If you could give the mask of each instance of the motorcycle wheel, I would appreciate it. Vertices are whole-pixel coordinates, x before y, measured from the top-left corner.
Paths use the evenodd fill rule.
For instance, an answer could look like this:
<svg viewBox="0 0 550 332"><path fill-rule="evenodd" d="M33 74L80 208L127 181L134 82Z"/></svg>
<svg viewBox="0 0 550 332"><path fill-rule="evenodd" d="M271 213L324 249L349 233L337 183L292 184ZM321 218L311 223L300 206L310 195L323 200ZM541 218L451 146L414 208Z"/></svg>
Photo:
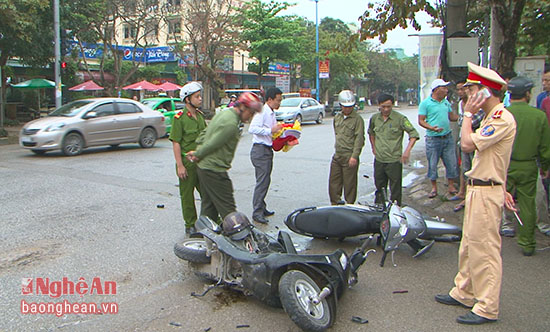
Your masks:
<svg viewBox="0 0 550 332"><path fill-rule="evenodd" d="M174 251L175 255L181 259L191 262L196 263L205 264L210 263L210 257L206 256L206 242L204 239L190 238L182 241L183 242L176 243L174 247Z"/></svg>
<svg viewBox="0 0 550 332"><path fill-rule="evenodd" d="M312 298L321 292L319 286L306 274L298 270L290 270L282 275L279 282L279 295L282 306L293 322L305 331L324 331L332 325L332 311L326 298L316 305L312 303Z"/></svg>

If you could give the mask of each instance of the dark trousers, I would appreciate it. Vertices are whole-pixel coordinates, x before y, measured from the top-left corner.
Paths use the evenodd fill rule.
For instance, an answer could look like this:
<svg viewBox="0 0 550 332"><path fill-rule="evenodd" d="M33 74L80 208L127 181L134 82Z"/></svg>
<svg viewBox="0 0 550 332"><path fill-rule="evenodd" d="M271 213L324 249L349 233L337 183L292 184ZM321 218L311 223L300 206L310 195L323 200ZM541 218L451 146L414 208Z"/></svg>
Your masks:
<svg viewBox="0 0 550 332"><path fill-rule="evenodd" d="M401 207L402 191L402 162L386 163L379 162L375 158L374 169L374 178L376 190L375 195L375 203L380 204L385 204L386 196L385 198L385 193L389 180L391 196L390 201L392 202L396 201Z"/></svg>
<svg viewBox="0 0 550 332"><path fill-rule="evenodd" d="M262 144L253 144L250 153L250 158L255 170L256 183L253 195L253 217L263 217L266 209L265 197L266 197L270 184L273 165L273 149L269 146Z"/></svg>
<svg viewBox="0 0 550 332"><path fill-rule="evenodd" d="M341 199L342 191L343 189L346 203L351 204L355 203L357 195L357 177L359 161L355 167L349 167L349 156L345 156L333 155L330 167L329 182L329 197L332 205L336 205Z"/></svg>
<svg viewBox="0 0 550 332"><path fill-rule="evenodd" d="M216 221L221 220L230 213L236 211L236 206L233 193L233 186L227 172L216 172L202 169L197 166L197 173L201 190L201 215L205 215Z"/></svg>

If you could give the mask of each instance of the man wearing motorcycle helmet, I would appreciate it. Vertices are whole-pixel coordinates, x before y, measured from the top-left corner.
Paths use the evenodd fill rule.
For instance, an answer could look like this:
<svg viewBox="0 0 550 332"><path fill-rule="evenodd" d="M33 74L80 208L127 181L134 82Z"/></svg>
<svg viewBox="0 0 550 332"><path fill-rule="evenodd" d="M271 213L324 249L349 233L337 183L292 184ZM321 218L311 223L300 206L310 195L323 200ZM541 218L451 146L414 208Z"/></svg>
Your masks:
<svg viewBox="0 0 550 332"><path fill-rule="evenodd" d="M339 93L338 99L343 111L335 116L333 124L335 135L335 152L332 158L330 167L329 184L329 196L332 206L340 203L343 188L345 200L349 205L355 202L357 194L357 177L359 161L359 157L365 141L364 124L363 118L354 110L355 102L355 97L352 91L348 90L344 90Z"/></svg>
<svg viewBox="0 0 550 332"><path fill-rule="evenodd" d="M178 178L182 212L187 236L195 232L194 228L194 224L197 218L194 193L195 189L200 193L199 183L196 171L196 165L188 160L184 157L186 153L196 149L196 140L201 132L206 128L206 124L203 113L199 109L202 102L201 94L202 86L199 82L192 81L186 84L181 88L180 93L181 101L185 103L185 108L174 115L171 132L169 138L172 141L173 151L176 163L176 171Z"/></svg>
<svg viewBox="0 0 550 332"><path fill-rule="evenodd" d="M199 137L197 141L197 150L187 152L187 157L190 161L197 162L197 171L201 192L201 214L209 217L213 220L221 220L230 213L236 211L232 182L227 173L230 168L238 142L240 138L239 123L249 121L255 113L261 111L262 105L258 96L250 91L240 95L234 107L225 109L216 114L205 131Z"/></svg>

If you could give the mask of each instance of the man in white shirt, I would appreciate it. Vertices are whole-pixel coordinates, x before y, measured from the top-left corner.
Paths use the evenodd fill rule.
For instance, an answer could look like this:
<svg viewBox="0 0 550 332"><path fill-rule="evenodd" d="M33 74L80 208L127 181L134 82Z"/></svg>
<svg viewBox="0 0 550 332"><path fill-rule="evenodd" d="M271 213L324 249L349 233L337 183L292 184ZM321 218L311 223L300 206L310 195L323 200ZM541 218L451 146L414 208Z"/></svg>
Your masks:
<svg viewBox="0 0 550 332"><path fill-rule="evenodd" d="M282 125L277 123L274 111L278 109L282 100L282 90L273 87L268 89L265 95L266 102L261 112L254 115L249 127L249 133L253 134L253 143L250 154L251 161L255 168L256 184L253 196L253 220L259 223L269 223L265 216L271 216L275 212L267 210L265 200L271 179L270 179L273 163L272 134L281 130Z"/></svg>

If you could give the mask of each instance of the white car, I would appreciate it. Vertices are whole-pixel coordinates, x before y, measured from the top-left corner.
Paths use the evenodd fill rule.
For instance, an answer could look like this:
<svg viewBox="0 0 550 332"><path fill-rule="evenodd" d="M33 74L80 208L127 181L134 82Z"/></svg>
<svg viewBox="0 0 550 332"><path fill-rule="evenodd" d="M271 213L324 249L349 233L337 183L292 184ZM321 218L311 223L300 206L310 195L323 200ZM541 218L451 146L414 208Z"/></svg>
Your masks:
<svg viewBox="0 0 550 332"><path fill-rule="evenodd" d="M108 145L115 147L123 143L139 143L141 147L148 148L153 147L158 137L164 136L166 129L164 115L138 102L129 99L117 98L96 98L73 101L60 107L45 117L31 121L24 125L19 136L20 145L24 148L28 149L37 154L42 154L54 150L61 150L66 156L72 156L80 154L84 148L93 146Z"/></svg>
<svg viewBox="0 0 550 332"><path fill-rule="evenodd" d="M291 123L297 121L301 123L305 121L314 121L319 124L321 124L325 115L325 106L316 101L315 99L306 97L293 97L289 98L283 99L278 110L275 111L276 120L285 122L286 123Z"/></svg>

